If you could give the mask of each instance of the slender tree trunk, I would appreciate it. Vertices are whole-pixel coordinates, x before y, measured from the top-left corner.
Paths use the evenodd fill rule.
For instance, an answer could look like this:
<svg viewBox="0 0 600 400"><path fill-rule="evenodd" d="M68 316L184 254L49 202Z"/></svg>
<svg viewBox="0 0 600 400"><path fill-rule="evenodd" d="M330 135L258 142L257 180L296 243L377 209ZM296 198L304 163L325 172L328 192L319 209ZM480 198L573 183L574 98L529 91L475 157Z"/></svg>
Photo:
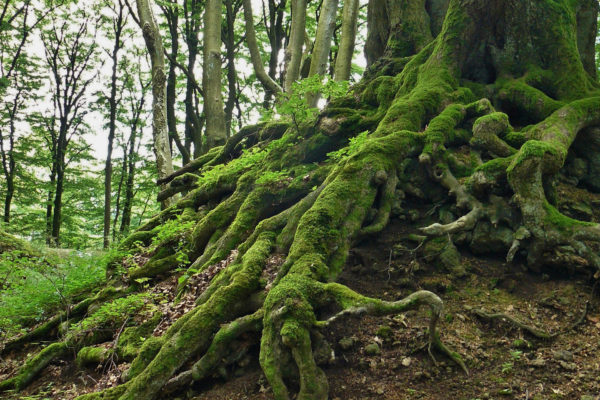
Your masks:
<svg viewBox="0 0 600 400"><path fill-rule="evenodd" d="M6 192L4 206L3 222L9 225L11 217L11 206L14 195L15 188L14 181L16 169L16 163L14 151L16 130L15 122L18 109L21 104L19 101L22 93L20 89L16 94L11 106L8 111L10 119L8 137L8 149L4 149L4 138L1 127L0 130L0 151L3 170L6 181Z"/></svg>
<svg viewBox="0 0 600 400"><path fill-rule="evenodd" d="M53 160L53 164L50 175L49 182L49 187L48 194L46 200L46 214L45 219L46 225L45 234L46 244L51 246L52 242L52 231L53 201L56 184L56 162L57 161Z"/></svg>
<svg viewBox="0 0 600 400"><path fill-rule="evenodd" d="M221 87L221 22L222 4L221 0L207 0L205 8L204 21L204 64L203 71L204 107L206 118L206 150L222 144L227 140L224 108Z"/></svg>
<svg viewBox="0 0 600 400"><path fill-rule="evenodd" d="M195 82L194 71L199 51L199 32L201 25L200 14L201 16L201 4L199 0L193 0L189 1L185 1L183 5L185 21L185 39L188 51L187 69L188 73L186 84L185 107L185 147L191 157L195 158L201 155L202 149L202 134L203 122L202 124L199 108L195 100L197 88Z"/></svg>
<svg viewBox="0 0 600 400"><path fill-rule="evenodd" d="M111 57L113 63L112 67L111 82L111 91L109 101L110 112L109 119L109 130L105 168L104 192L103 247L108 248L110 244L111 203L112 193L112 159L113 145L116 132L116 120L118 103L117 98L118 65L119 59L119 52L122 45L121 40L121 36L124 25L124 20L123 16L124 8L124 4L119 1L119 7L117 15L113 22L115 36L113 49Z"/></svg>
<svg viewBox="0 0 600 400"><path fill-rule="evenodd" d="M164 53L162 41L159 29L153 14L148 0L136 0L141 25L145 42L150 56L152 68L153 117L153 127L154 149L157 165L158 175L159 179L168 176L174 172L168 137L166 113L166 83ZM163 208L169 207L173 200L162 202Z"/></svg>
<svg viewBox="0 0 600 400"><path fill-rule="evenodd" d="M124 183L127 172L127 158L126 156L127 152L127 148L125 145L123 148L123 161L121 165L121 173L118 185L116 192L115 209L112 224L112 240L114 244L117 238L117 224L121 211L121 201Z"/></svg>
<svg viewBox="0 0 600 400"><path fill-rule="evenodd" d="M56 155L56 185L54 195L52 220L51 241L52 246L60 247L60 233L62 221L62 198L64 190L65 176L65 162L67 143L67 134L66 119L61 117L61 124L59 132Z"/></svg>
<svg viewBox="0 0 600 400"><path fill-rule="evenodd" d="M284 84L284 88L285 92L289 92L293 83L299 78L301 61L302 61L302 48L304 40L305 27L306 23L306 0L292 0L292 18L290 38L285 54L285 64L286 68Z"/></svg>
<svg viewBox="0 0 600 400"><path fill-rule="evenodd" d="M267 92L274 94L282 93L282 89L277 82L272 79L266 72L263 65L258 46L254 27L253 14L251 0L244 0L244 12L246 31L246 41L251 55L251 59L257 78L261 83Z"/></svg>
<svg viewBox="0 0 600 400"><path fill-rule="evenodd" d="M337 81L349 80L354 50L357 26L359 0L344 0L341 38L337 57L335 62L334 79Z"/></svg>
<svg viewBox="0 0 600 400"><path fill-rule="evenodd" d="M337 9L338 5L338 0L324 0L322 6L317 29L317 34L312 54L309 76L318 75L323 75L326 73L330 50L331 50L331 42L335 26ZM307 96L307 101L310 107L315 107L320 97L319 93L312 93Z"/></svg>
<svg viewBox="0 0 600 400"><path fill-rule="evenodd" d="M175 62L169 63L169 71L167 80L166 93L167 123L169 135L169 140L170 148L173 149L173 142L182 156L183 164L187 164L190 160L190 155L180 138L177 129L177 119L175 109L177 98L176 92L177 88L177 72ZM172 2L173 6L163 6L163 11L168 23L171 40L170 59L176 60L179 52L179 36L178 32L179 12L175 8L177 4Z"/></svg>

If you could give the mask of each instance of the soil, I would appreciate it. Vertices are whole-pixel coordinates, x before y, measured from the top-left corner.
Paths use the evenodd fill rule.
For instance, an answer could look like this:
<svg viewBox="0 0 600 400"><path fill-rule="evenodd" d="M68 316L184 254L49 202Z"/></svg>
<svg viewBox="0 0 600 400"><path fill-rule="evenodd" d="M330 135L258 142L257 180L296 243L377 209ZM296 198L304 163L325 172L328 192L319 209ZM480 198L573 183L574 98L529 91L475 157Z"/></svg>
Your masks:
<svg viewBox="0 0 600 400"><path fill-rule="evenodd" d="M379 399L383 400L410 399L559 399L600 400L600 287L587 273L558 274L555 269L532 273L519 261L507 265L501 256L482 258L460 248L466 275L458 277L424 260L413 242L404 239L410 233L418 233L417 228L404 221L395 220L376 238L353 249L340 281L360 293L396 301L418 289L434 290L445 302L444 316L439 326L442 341L463 357L469 369L469 376L443 355L434 353L436 361L431 358L426 348L429 317L427 308L390 317L355 317L337 322L323 333L332 348L330 359L322 366L329 380L331 400ZM4 399L71 399L80 394L117 384L120 373L128 364L100 366L96 369L81 370L74 367L72 360L61 360L47 368L31 386L20 394L3 393ZM259 349L255 348L232 368L222 370L213 380L198 383L172 399L217 400L272 400L272 394L257 362ZM552 339L538 339L505 321L486 321L473 314L474 309L506 313L529 325L558 336ZM28 355L37 350L38 346L31 346L0 361L0 376L12 370ZM572 327L583 316L581 323Z"/></svg>

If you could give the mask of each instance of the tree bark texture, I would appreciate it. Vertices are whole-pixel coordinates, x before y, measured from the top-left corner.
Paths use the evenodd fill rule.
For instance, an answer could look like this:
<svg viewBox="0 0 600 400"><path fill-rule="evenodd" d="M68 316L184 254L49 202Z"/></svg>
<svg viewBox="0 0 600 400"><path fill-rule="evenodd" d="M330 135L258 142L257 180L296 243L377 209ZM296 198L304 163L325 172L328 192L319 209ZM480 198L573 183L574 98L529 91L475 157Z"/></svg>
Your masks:
<svg viewBox="0 0 600 400"><path fill-rule="evenodd" d="M152 73L153 115L152 127L154 143L154 150L156 158L158 177L162 178L173 173L173 169L171 151L169 143L166 110L166 77L165 72L164 49L157 24L150 6L149 0L136 0L137 7L143 35L151 61ZM171 201L165 201L162 207L167 207Z"/></svg>
<svg viewBox="0 0 600 400"><path fill-rule="evenodd" d="M206 150L207 150L224 143L227 137L226 130L224 107L221 86L221 26L222 0L207 0L205 5L204 24L204 44L203 57L204 61L203 70L204 106L204 110L206 117Z"/></svg>

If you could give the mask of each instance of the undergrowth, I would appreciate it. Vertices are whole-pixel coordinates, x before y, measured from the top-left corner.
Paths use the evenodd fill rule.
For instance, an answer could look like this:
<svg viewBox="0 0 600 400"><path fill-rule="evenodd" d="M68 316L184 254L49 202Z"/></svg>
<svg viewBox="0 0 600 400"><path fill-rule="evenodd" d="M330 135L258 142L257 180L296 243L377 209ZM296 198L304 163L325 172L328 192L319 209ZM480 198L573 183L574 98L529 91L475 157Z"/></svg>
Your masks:
<svg viewBox="0 0 600 400"><path fill-rule="evenodd" d="M27 327L43 320L58 310L66 309L70 305L75 303L84 295L102 284L105 280L105 273L106 257L102 254L88 254L77 252L71 252L68 256L60 255L45 255L37 257L29 257L17 251L0 253L0 341L25 331Z"/></svg>

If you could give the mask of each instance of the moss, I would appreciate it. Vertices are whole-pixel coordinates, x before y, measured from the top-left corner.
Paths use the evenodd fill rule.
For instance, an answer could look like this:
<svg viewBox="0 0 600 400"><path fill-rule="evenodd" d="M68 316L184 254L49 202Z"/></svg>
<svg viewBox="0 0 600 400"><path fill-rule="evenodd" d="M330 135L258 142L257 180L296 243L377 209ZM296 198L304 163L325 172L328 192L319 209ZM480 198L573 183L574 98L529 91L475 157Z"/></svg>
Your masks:
<svg viewBox="0 0 600 400"><path fill-rule="evenodd" d="M543 141L535 140L529 140L522 146L520 150L517 154L512 160L507 170L508 173L511 173L515 168L517 166L523 162L532 158L533 157L542 158L547 153L555 156L559 155L559 151L560 147L553 143Z"/></svg>
<svg viewBox="0 0 600 400"><path fill-rule="evenodd" d="M34 356L28 359L25 363L19 370L16 376L0 382L0 392L6 390L15 389L18 391L26 387L39 373L43 369L51 362L58 357L65 355L68 351L68 346L66 342L59 342L51 344Z"/></svg>
<svg viewBox="0 0 600 400"><path fill-rule="evenodd" d="M496 181L500 176L505 175L514 157L507 157L505 158L496 158L489 161L476 168L474 172L479 172L483 173L488 180L492 181Z"/></svg>
<svg viewBox="0 0 600 400"><path fill-rule="evenodd" d="M151 337L154 330L162 318L162 313L156 311L153 316L139 326L128 327L124 329L119 338L116 350L120 358L127 361L132 360L137 356L144 343Z"/></svg>
<svg viewBox="0 0 600 400"><path fill-rule="evenodd" d="M89 365L94 365L96 366L105 362L114 353L114 349L103 347L99 347L87 346L79 350L76 357L76 362L79 367L83 367Z"/></svg>
<svg viewBox="0 0 600 400"><path fill-rule="evenodd" d="M447 107L437 116L432 119L428 125L424 133L425 137L425 145L423 150L423 154L428 154L436 159L440 159L445 150L445 144L455 142L454 128L464 119L466 113L464 105L454 104Z"/></svg>
<svg viewBox="0 0 600 400"><path fill-rule="evenodd" d="M573 229L577 227L594 226L595 224L593 223L576 220L566 216L561 213L553 206L549 202L544 202L544 209L546 213L545 222L558 229L563 232L572 232Z"/></svg>
<svg viewBox="0 0 600 400"><path fill-rule="evenodd" d="M242 268L232 275L229 285L218 288L208 300L191 313L185 321L172 326L163 337L164 343L160 346L160 350L144 368L139 368L139 374L132 379L126 393L120 398L124 400L129 399L152 398L173 374L180 367L193 355L206 350L213 336L218 330L221 324L233 318L248 305L244 301L251 294L259 288L259 281L264 263L270 253L276 235L268 231L259 236L255 243L241 258ZM138 362L144 352L145 344L132 366Z"/></svg>
<svg viewBox="0 0 600 400"><path fill-rule="evenodd" d="M144 341L137 355L133 361L130 368L126 372L123 377L126 382L136 377L145 370L145 369L156 356L165 342L166 338L162 337L151 336Z"/></svg>
<svg viewBox="0 0 600 400"><path fill-rule="evenodd" d="M128 275L131 280L147 277L152 278L170 271L179 265L178 254L172 254L162 258L155 256L144 265L136 268L133 268L128 271Z"/></svg>
<svg viewBox="0 0 600 400"><path fill-rule="evenodd" d="M144 246L148 246L151 242L153 237L156 235L156 231L136 231L123 240L119 245L119 250L124 251L129 251L137 248L136 244L140 243Z"/></svg>

